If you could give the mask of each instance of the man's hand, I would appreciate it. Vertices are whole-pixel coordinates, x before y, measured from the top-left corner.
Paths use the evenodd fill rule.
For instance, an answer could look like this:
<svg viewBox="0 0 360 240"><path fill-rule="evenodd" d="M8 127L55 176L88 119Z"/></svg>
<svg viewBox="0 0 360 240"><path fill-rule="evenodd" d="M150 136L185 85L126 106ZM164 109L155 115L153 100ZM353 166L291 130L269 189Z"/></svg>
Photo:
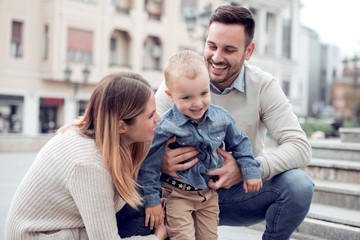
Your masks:
<svg viewBox="0 0 360 240"><path fill-rule="evenodd" d="M157 206L147 207L145 210L146 215L145 220L145 226L147 227L150 220L150 229L156 228L162 224L163 224L165 215L163 209L161 205L155 205Z"/></svg>
<svg viewBox="0 0 360 240"><path fill-rule="evenodd" d="M180 179L182 178L177 175L177 171L180 171L185 170L191 167L196 164L198 160L197 158L193 159L189 162L183 163L182 162L191 158L195 156L199 153L198 152L195 148L196 147L184 147L173 149L169 148L169 145L174 142L175 142L176 138L175 136L168 140L165 151L163 159L161 168L161 172L173 177Z"/></svg>
<svg viewBox="0 0 360 240"><path fill-rule="evenodd" d="M208 185L211 188L215 189L224 188L228 189L232 187L234 185L240 182L243 178L242 174L238 165L236 161L233 156L229 153L218 147L217 152L223 157L224 161L223 164L220 168L210 171L205 174L209 175L213 175L217 176L217 178L209 180Z"/></svg>

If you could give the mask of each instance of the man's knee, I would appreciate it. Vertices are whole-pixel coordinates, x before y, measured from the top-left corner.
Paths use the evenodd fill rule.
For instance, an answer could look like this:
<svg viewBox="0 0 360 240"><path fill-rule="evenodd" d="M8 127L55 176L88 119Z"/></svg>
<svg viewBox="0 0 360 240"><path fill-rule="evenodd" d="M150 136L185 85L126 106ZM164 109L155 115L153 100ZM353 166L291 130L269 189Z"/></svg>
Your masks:
<svg viewBox="0 0 360 240"><path fill-rule="evenodd" d="M314 191L314 184L312 180L308 175L307 173L301 170L297 169L293 169L288 171L284 173L287 181L287 194L288 192L290 198L294 201L296 201L300 208L302 206L300 205L307 206L311 203L313 197Z"/></svg>

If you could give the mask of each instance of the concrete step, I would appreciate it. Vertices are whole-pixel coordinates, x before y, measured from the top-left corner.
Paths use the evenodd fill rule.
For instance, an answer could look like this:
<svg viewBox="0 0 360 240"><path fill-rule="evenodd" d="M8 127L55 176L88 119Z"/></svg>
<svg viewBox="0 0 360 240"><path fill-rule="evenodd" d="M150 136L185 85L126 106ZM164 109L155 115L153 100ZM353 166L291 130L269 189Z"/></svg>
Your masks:
<svg viewBox="0 0 360 240"><path fill-rule="evenodd" d="M306 235L315 236L321 239L340 240L338 239L355 240L360 240L360 211L355 211L337 207L328 206L320 204L312 204L309 212L307 217L299 227L296 232L302 233Z"/></svg>
<svg viewBox="0 0 360 240"><path fill-rule="evenodd" d="M336 207L340 207L345 208L351 210L355 210L360 211L360 185L358 184L342 183L329 181L325 181L313 179L315 186L315 191L313 201L313 203L317 203Z"/></svg>
<svg viewBox="0 0 360 240"><path fill-rule="evenodd" d="M341 128L339 129L340 137L342 142L353 142L360 143L360 128Z"/></svg>
<svg viewBox="0 0 360 240"><path fill-rule="evenodd" d="M339 160L356 161L360 161L360 143L355 143L341 142L340 139L328 139L324 140L310 140L310 143L312 147L312 154L313 158L335 159Z"/></svg>
<svg viewBox="0 0 360 240"><path fill-rule="evenodd" d="M312 203L310 210L306 218L310 218L324 221L329 222L341 224L343 225L355 227L360 229L360 211L352 210L336 207L320 204Z"/></svg>
<svg viewBox="0 0 360 240"><path fill-rule="evenodd" d="M292 235L290 239L291 240L326 240L326 238L323 238L319 236L312 234L308 234L304 232L301 232L297 229ZM256 231L257 233L256 238L253 239L256 240L262 239L262 235L265 230L266 226L265 225L265 221L262 222L245 228L249 229L248 230ZM242 239L251 240L247 236L242 234L237 234L239 235L233 235L232 238L231 238L225 240ZM235 228L233 227L226 227L229 228Z"/></svg>
<svg viewBox="0 0 360 240"><path fill-rule="evenodd" d="M292 235L290 240L356 240L360 240L360 212L336 207L327 206L320 204L312 204L308 215L300 226ZM261 239L263 233L265 229L265 222L261 222L261 223L247 227L241 227L219 226L219 240L229 240L241 238L241 239L254 240Z"/></svg>
<svg viewBox="0 0 360 240"><path fill-rule="evenodd" d="M339 182L356 184L360 184L360 161L352 161L340 160L328 159L312 158L311 163L305 168L302 169L307 172L312 179Z"/></svg>
<svg viewBox="0 0 360 240"><path fill-rule="evenodd" d="M356 227L349 226L341 224L329 222L311 218L306 218L296 231L305 235L309 235L314 237L314 239L321 240L325 239L328 240L360 240L360 228Z"/></svg>

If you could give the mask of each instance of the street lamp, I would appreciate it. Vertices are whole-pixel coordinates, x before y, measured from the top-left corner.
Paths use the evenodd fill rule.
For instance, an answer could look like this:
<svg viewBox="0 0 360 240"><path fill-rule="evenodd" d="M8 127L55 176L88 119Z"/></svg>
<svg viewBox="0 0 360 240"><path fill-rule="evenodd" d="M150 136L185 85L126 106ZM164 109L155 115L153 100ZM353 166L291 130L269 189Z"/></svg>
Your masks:
<svg viewBox="0 0 360 240"><path fill-rule="evenodd" d="M71 80L72 70L69 65L70 64L67 64L65 70L64 68L65 81L68 85L72 86L74 90L74 98L75 98L80 87L86 86L88 81L89 76L91 71L90 70L87 63L86 62L85 66L82 71L83 75L83 82L72 82Z"/></svg>

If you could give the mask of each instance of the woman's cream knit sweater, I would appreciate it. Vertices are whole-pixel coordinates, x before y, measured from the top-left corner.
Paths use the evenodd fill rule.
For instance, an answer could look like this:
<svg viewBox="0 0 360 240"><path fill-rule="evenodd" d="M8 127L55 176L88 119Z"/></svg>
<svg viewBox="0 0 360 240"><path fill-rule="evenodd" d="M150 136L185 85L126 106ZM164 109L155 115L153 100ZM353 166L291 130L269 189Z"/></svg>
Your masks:
<svg viewBox="0 0 360 240"><path fill-rule="evenodd" d="M59 133L50 140L41 150L19 186L12 201L7 218L5 230L5 240L31 239L119 239L115 215L125 204L124 200L118 194L113 184L112 178L102 162L102 157L95 144L94 140L80 136L75 129L70 129L63 133ZM143 237L132 237L129 239L158 239L154 235Z"/></svg>

